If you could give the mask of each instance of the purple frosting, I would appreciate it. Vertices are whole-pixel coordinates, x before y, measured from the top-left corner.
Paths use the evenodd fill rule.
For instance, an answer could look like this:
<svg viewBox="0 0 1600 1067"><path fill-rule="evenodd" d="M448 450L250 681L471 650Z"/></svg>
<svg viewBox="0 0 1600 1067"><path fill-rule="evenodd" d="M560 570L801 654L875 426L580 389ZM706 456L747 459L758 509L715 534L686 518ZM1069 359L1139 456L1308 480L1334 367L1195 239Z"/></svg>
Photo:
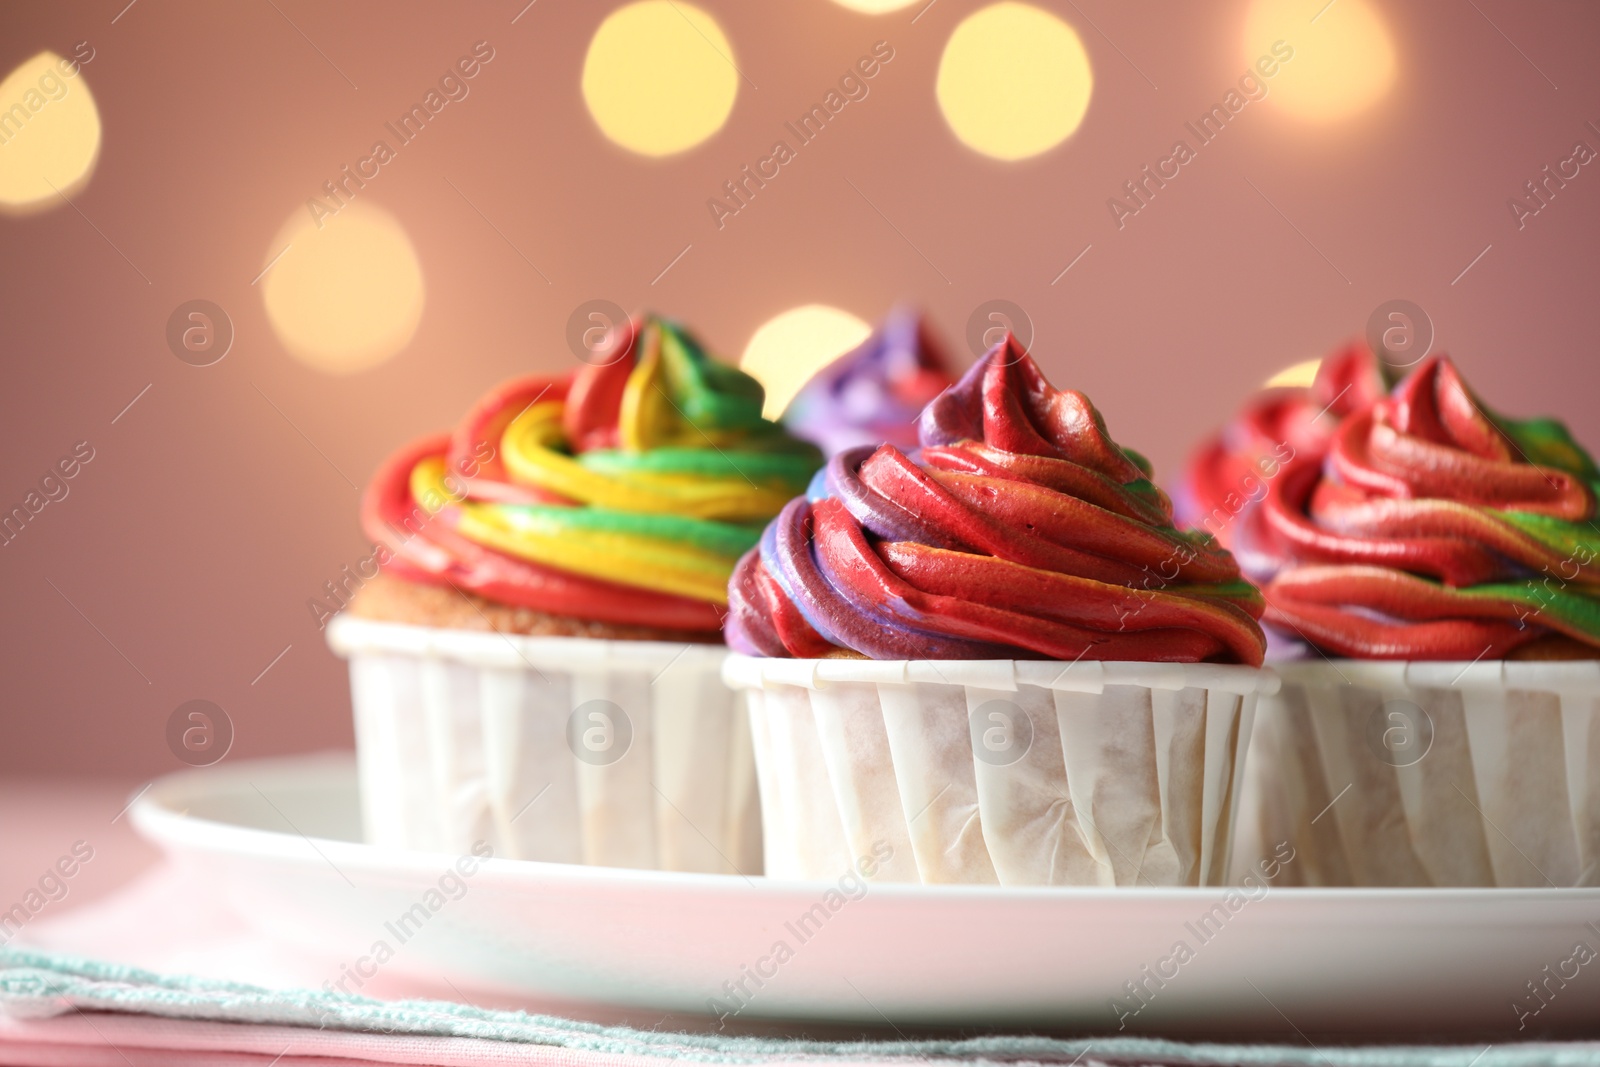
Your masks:
<svg viewBox="0 0 1600 1067"><path fill-rule="evenodd" d="M783 416L784 425L795 435L815 442L830 456L858 446L888 443L908 452L917 446L917 420L924 407L955 380L943 347L938 343L923 316L911 307L896 307L863 343L819 371L796 396Z"/></svg>

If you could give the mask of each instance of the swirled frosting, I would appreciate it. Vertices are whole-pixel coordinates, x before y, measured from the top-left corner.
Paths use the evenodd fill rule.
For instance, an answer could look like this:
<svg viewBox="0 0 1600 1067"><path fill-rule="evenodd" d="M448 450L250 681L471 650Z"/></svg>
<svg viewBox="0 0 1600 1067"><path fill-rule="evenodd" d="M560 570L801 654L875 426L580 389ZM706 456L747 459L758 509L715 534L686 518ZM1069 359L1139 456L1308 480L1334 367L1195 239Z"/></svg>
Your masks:
<svg viewBox="0 0 1600 1067"><path fill-rule="evenodd" d="M1174 495L1174 512L1180 526L1202 529L1234 553L1245 575L1260 582L1270 578L1271 564L1256 547L1260 540L1256 505L1264 498L1267 486L1295 462L1320 462L1342 418L1375 402L1387 391L1384 368L1365 343L1356 341L1321 360L1311 385L1266 388L1252 398L1227 426L1196 450Z"/></svg>
<svg viewBox="0 0 1600 1067"><path fill-rule="evenodd" d="M729 644L742 652L777 657L861 656L878 659L1091 658L1113 660L1262 662L1261 601L1228 554L1205 535L1181 533L1172 526L1170 503L1151 482L1147 461L1111 441L1100 415L1081 393L1052 389L1030 357L1009 336L922 411L917 460L892 445L851 449L832 458L803 498L791 501L737 566L730 593Z"/></svg>
<svg viewBox="0 0 1600 1067"><path fill-rule="evenodd" d="M740 554L756 544L761 528L806 482L822 461L816 449L761 417L763 389L752 377L712 359L675 323L652 319L631 324L611 363L587 366L568 378L524 378L505 383L480 400L452 435L418 441L393 455L370 484L362 507L365 530L390 548L394 573L414 580L442 582L502 603L595 621L702 631L719 629L730 575Z"/></svg>
<svg viewBox="0 0 1600 1067"><path fill-rule="evenodd" d="M1595 522L1598 471L1561 424L1548 420L1516 421L1492 414L1477 401L1448 357L1431 357L1386 397L1346 417L1333 436L1324 462L1296 462L1269 486L1260 508L1261 548L1276 575L1264 586L1267 622L1332 654L1391 659L1495 659L1539 639L1562 635L1551 643L1600 655L1600 531Z"/></svg>
<svg viewBox="0 0 1600 1067"><path fill-rule="evenodd" d="M924 407L955 380L948 357L925 318L909 307L895 308L863 343L825 367L804 386L786 410L782 421L795 435L817 443L828 456L857 446L887 443L908 451L917 447L917 420Z"/></svg>

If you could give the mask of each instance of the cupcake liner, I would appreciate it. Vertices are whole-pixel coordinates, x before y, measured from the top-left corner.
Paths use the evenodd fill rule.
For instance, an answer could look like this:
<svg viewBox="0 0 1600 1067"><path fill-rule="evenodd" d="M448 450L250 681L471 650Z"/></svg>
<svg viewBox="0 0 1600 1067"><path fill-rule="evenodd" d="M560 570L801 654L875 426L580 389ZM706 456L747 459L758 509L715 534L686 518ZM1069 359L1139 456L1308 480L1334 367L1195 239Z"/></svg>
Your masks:
<svg viewBox="0 0 1600 1067"><path fill-rule="evenodd" d="M1600 662L1393 662L1338 660L1275 665L1284 680L1281 691L1261 703L1251 758L1252 775L1240 819L1251 828L1240 839L1241 861L1255 856L1263 842L1292 840L1298 859L1286 875L1302 884L1337 886L1586 886L1600 884Z"/></svg>
<svg viewBox="0 0 1600 1067"><path fill-rule="evenodd" d="M774 878L829 878L852 858L888 844L891 857L875 877L884 881L1021 885L1215 885L1226 880L1237 789L1257 695L1277 688L1272 672L1238 666L1087 662L784 660L731 655L723 671L727 683L747 693L761 790L767 873Z"/></svg>
<svg viewBox="0 0 1600 1067"><path fill-rule="evenodd" d="M482 839L504 858L713 873L760 873L760 825L748 717L719 674L727 649L715 646L568 637L533 637L417 627L339 616L326 629L329 646L349 660L365 835L372 844L435 851L465 851Z"/></svg>

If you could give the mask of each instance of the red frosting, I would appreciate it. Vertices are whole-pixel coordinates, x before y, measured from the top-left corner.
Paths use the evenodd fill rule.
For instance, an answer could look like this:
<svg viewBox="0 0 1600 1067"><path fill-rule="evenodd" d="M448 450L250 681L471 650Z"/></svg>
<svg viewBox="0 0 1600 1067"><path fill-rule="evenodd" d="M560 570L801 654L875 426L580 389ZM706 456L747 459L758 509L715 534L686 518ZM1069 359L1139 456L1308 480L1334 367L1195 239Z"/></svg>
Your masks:
<svg viewBox="0 0 1600 1067"><path fill-rule="evenodd" d="M1333 653L1376 658L1455 659L1494 658L1556 629L1592 643L1596 638L1582 622L1600 577L1592 552L1574 556L1507 520L1505 511L1550 518L1550 527L1590 522L1597 506L1592 488L1576 473L1530 462L1521 447L1481 408L1447 357L1434 357L1421 365L1390 396L1348 417L1334 434L1324 463L1297 461L1268 487L1260 508L1261 552L1276 563L1277 576L1265 585L1266 621ZM1530 609L1532 579L1560 571L1567 609L1559 612Z"/></svg>
<svg viewBox="0 0 1600 1067"><path fill-rule="evenodd" d="M1249 546L1250 506L1262 499L1265 485L1297 461L1318 464L1343 417L1372 405L1386 390L1379 363L1364 343L1357 341L1322 360L1312 386L1268 388L1252 399L1227 427L1200 448L1190 460L1185 484L1176 495L1179 523L1205 530L1239 554L1242 569L1251 577L1263 580L1269 576L1258 573Z"/></svg>

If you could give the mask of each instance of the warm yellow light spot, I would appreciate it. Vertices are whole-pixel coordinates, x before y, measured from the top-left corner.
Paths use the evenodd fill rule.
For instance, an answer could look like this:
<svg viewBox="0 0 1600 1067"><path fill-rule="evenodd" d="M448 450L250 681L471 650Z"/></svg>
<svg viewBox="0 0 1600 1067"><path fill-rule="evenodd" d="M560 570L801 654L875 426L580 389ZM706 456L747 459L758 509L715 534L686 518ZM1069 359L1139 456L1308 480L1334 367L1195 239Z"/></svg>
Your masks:
<svg viewBox="0 0 1600 1067"><path fill-rule="evenodd" d="M1287 388L1310 388L1314 382L1321 363L1320 358L1313 358L1290 366L1276 373L1263 384L1262 389Z"/></svg>
<svg viewBox="0 0 1600 1067"><path fill-rule="evenodd" d="M958 25L944 48L935 85L938 103L953 132L965 144L979 152L1005 161L1035 156L1059 144L1079 127L1088 107L1094 82L1088 56L1076 32L1055 15L1030 5L1009 0L976 10Z"/></svg>
<svg viewBox="0 0 1600 1067"><path fill-rule="evenodd" d="M666 156L692 148L715 134L725 124L737 94L739 77L729 42L718 24L707 13L682 0L640 0L614 10L601 24L590 43L582 75L582 92L589 109L604 135L624 148L648 156Z"/></svg>
<svg viewBox="0 0 1600 1067"><path fill-rule="evenodd" d="M1276 66L1273 76L1261 78L1268 91L1267 99L1294 117L1313 122L1329 122L1344 119L1373 105L1389 91L1396 76L1396 52L1392 37L1380 14L1365 0L1279 0L1255 0L1245 18L1244 61L1262 74ZM1264 70L1257 67L1263 56L1271 60ZM1292 57L1283 62L1285 51L1292 50Z"/></svg>
<svg viewBox="0 0 1600 1067"><path fill-rule="evenodd" d="M293 356L314 368L336 374L356 373L384 362L408 345L420 320L425 295L421 269L410 240L394 217L381 209L356 200L317 224L302 208L283 226L263 261L264 265L288 247L260 281L267 315L279 339Z"/></svg>
<svg viewBox="0 0 1600 1067"><path fill-rule="evenodd" d="M839 5L853 10L870 14L879 14L899 10L909 6L918 0L835 0Z"/></svg>
<svg viewBox="0 0 1600 1067"><path fill-rule="evenodd" d="M809 304L783 312L759 327L750 338L741 360L741 367L761 382L765 390L764 415L775 420L810 378L834 359L862 343L871 333L871 325L842 309L820 304Z"/></svg>
<svg viewBox="0 0 1600 1067"><path fill-rule="evenodd" d="M62 202L56 191L69 194L86 183L96 161L101 141L101 124L96 106L79 65L46 50L20 65L0 83L0 207L15 212L41 210Z"/></svg>

